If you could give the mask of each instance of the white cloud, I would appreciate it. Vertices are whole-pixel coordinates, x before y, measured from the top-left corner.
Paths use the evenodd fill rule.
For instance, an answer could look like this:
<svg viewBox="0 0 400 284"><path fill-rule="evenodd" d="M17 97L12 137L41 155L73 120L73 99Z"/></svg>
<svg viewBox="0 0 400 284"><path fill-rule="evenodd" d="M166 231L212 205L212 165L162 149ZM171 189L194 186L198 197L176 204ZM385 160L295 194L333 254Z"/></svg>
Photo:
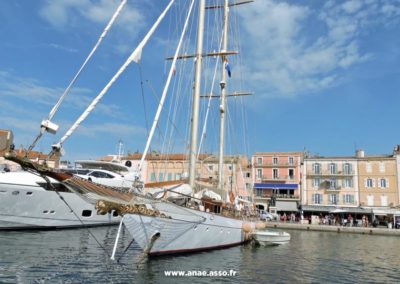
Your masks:
<svg viewBox="0 0 400 284"><path fill-rule="evenodd" d="M20 105L28 103L31 110L36 110L39 106L43 106L47 107L49 112L63 93L64 89L60 87L49 87L34 79L30 78L21 78L4 71L0 71L0 97L9 97L14 99ZM86 94L93 94L91 89L75 87L67 97L63 103L65 107L83 111L90 103L93 99L94 95L89 96ZM102 104L100 103L96 109L97 112L112 117L117 117L120 111L120 107L114 104ZM46 117L47 113L42 113L41 116Z"/></svg>
<svg viewBox="0 0 400 284"><path fill-rule="evenodd" d="M269 0L255 2L240 9L239 14L242 18L241 22L244 26L246 33L246 57L250 57L246 67L246 75L256 92L262 96L294 97L303 94L319 91L331 87L340 82L346 70L373 58L373 54L359 48L364 38L369 35L366 31L370 26L384 25L393 20L400 6L392 1L381 11L374 8L377 3L373 2L369 3L356 0L342 2L336 1L327 1L320 9L301 5L296 2L287 3L282 1Z"/></svg>
<svg viewBox="0 0 400 284"><path fill-rule="evenodd" d="M358 0L350 0L352 1L348 1L342 4L342 9L346 12L350 14L351 14L358 11L362 6L362 2Z"/></svg>
<svg viewBox="0 0 400 284"><path fill-rule="evenodd" d="M51 48L62 50L70 53L77 53L78 51L77 49L66 47L63 46L55 43L51 43L44 45L47 46Z"/></svg>
<svg viewBox="0 0 400 284"><path fill-rule="evenodd" d="M76 27L82 24L82 19L98 24L106 24L111 18L120 3L118 0L100 0L96 1L86 0L69 0L57 1L47 0L40 11L40 15L54 27L60 29L70 26ZM115 22L119 27L132 33L136 33L138 31L138 27L142 27L145 17L134 7L128 2L123 9L119 17Z"/></svg>
<svg viewBox="0 0 400 284"><path fill-rule="evenodd" d="M141 137L145 136L147 132L144 128L135 126L131 124L115 123L106 123L102 124L82 125L78 128L78 134L90 137L94 137L97 135L103 135L105 134L118 137L124 137L128 136Z"/></svg>

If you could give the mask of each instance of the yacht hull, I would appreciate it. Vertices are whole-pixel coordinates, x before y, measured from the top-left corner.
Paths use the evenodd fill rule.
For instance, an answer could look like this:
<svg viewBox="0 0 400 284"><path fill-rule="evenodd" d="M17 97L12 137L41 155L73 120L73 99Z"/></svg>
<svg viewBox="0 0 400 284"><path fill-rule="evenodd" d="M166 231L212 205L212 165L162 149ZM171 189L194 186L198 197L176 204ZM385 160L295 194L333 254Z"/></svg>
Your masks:
<svg viewBox="0 0 400 284"><path fill-rule="evenodd" d="M35 229L66 228L109 225L118 224L120 217L109 214L103 215L98 215L93 205L87 202L74 193L49 191L38 185L35 186L34 180L41 179L40 177L32 177L30 173L14 173L13 183L3 174L0 175L0 230Z"/></svg>
<svg viewBox="0 0 400 284"><path fill-rule="evenodd" d="M175 212L176 205L164 204L161 206L155 206L161 213L165 213L168 217L166 218L150 216L145 216L137 214L128 214L124 216L123 222L135 240L143 250L151 256L205 251L230 247L242 244L245 240L245 235L242 229L243 222L240 220L229 218L214 214L190 209L184 209L185 213L179 212ZM159 236L152 243L152 239L155 234Z"/></svg>

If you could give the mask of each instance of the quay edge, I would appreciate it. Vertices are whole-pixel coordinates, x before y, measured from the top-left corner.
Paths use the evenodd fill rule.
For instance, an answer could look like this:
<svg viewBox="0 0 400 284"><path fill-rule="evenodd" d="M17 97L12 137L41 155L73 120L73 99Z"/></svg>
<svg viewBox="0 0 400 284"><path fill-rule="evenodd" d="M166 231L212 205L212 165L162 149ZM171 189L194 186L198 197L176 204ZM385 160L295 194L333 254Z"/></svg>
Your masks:
<svg viewBox="0 0 400 284"><path fill-rule="evenodd" d="M381 228L361 227L348 227L338 226L320 225L302 224L292 223L270 222L266 222L266 228L279 229L283 229L311 231L318 231L338 233L348 233L370 235L376 235L395 236L400 237L400 230L398 229Z"/></svg>

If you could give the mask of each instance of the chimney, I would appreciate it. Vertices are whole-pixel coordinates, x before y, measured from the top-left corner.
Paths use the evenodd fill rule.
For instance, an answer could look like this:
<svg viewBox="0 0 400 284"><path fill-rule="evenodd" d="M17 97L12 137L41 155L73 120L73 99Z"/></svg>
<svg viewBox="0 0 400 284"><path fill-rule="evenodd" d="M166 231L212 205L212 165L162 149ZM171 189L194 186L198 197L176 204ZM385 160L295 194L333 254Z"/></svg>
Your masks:
<svg viewBox="0 0 400 284"><path fill-rule="evenodd" d="M365 153L364 150L360 149L356 150L356 158L364 158L365 157Z"/></svg>

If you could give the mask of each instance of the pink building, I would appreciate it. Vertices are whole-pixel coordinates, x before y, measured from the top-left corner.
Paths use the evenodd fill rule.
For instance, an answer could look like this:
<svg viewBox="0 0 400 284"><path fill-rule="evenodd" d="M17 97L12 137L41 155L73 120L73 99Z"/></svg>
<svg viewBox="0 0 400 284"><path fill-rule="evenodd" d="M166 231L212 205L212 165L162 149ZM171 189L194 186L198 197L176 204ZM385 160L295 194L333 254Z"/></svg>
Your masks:
<svg viewBox="0 0 400 284"><path fill-rule="evenodd" d="M301 172L301 168L303 157L303 152L260 152L254 154L252 158L253 171L254 197L258 208L268 210L272 213L297 212L300 200Z"/></svg>

